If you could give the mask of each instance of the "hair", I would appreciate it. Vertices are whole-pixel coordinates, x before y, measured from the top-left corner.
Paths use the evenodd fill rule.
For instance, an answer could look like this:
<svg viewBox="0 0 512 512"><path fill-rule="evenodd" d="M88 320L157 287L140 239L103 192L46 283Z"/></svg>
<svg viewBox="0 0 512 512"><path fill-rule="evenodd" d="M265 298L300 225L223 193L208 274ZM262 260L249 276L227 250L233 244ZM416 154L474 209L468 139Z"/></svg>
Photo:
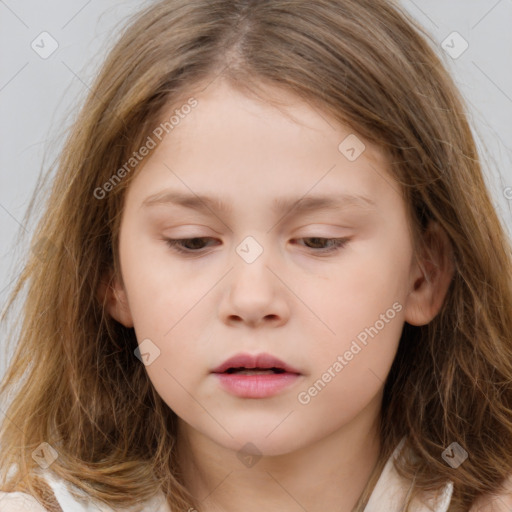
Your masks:
<svg viewBox="0 0 512 512"><path fill-rule="evenodd" d="M379 461L354 510L363 511L386 459L405 435L406 454L394 462L397 471L415 484L409 501L452 480L454 490L449 512L465 512L478 496L499 490L512 469L512 250L482 177L482 166L467 118L464 101L425 32L399 5L387 0L163 0L146 7L132 19L105 60L67 138L33 242L2 318L6 319L17 298L26 291L13 357L0 387L0 394L9 401L0 433L3 491L26 489L52 511L59 508L42 494L31 454L42 442L48 442L59 454L50 469L93 498L116 508L140 503L163 491L172 510L202 509L186 488L176 457L176 416L155 391L144 367L133 354L138 345L133 328L126 328L110 317L98 291L119 274L118 235L125 192L142 162L99 200L94 193L149 139L171 105L178 105L219 77L244 93L265 96L264 85L279 86L385 150L393 177L401 186L417 253L429 250L425 230L434 222L446 233L453 251L454 274L440 312L425 326L404 325L396 356L385 384L381 416ZM469 453L469 458L455 470L440 455L455 440ZM7 478L6 470L14 464L17 469Z"/></svg>

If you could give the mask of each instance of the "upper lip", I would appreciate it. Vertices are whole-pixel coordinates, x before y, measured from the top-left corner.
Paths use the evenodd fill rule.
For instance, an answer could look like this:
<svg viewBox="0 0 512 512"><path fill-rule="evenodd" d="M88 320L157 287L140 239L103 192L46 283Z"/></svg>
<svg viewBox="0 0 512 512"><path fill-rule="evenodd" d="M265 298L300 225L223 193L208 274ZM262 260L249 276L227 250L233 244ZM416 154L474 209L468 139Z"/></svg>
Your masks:
<svg viewBox="0 0 512 512"><path fill-rule="evenodd" d="M233 356L225 361L219 366L212 370L212 373L222 373L231 368L243 368L252 369L256 368L263 369L268 369L275 368L283 370L290 373L300 374L301 372L279 359L269 354L263 353L253 355L241 353Z"/></svg>

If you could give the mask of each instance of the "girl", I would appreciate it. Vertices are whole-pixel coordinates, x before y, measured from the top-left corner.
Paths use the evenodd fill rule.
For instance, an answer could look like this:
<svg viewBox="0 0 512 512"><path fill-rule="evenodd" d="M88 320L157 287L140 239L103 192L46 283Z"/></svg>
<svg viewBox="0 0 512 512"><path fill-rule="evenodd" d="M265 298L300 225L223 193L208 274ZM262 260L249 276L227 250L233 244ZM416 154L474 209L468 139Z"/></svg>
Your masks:
<svg viewBox="0 0 512 512"><path fill-rule="evenodd" d="M1 510L58 510L261 511L503 511L512 508L512 298L511 249L487 191L462 99L422 31L399 7L386 0L162 0L135 17L109 55L68 138L30 256L8 305L27 288L16 350L1 387L5 415L1 432Z"/></svg>

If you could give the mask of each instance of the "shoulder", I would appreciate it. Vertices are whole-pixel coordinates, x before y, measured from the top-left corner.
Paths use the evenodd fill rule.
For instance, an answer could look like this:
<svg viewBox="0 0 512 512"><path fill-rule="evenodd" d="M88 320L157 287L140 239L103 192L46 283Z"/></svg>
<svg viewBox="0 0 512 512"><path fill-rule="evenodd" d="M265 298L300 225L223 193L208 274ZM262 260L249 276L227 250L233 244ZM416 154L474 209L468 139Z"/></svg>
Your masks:
<svg viewBox="0 0 512 512"><path fill-rule="evenodd" d="M48 512L45 508L41 506L35 498L28 494L21 492L4 492L0 491L0 510L3 512Z"/></svg>
<svg viewBox="0 0 512 512"><path fill-rule="evenodd" d="M504 484L502 492L498 494L488 495L481 496L471 507L470 512L508 512L512 511L512 474Z"/></svg>
<svg viewBox="0 0 512 512"><path fill-rule="evenodd" d="M492 496L488 496L482 497L471 507L470 512L510 512L512 509L512 495L508 494L509 495Z"/></svg>

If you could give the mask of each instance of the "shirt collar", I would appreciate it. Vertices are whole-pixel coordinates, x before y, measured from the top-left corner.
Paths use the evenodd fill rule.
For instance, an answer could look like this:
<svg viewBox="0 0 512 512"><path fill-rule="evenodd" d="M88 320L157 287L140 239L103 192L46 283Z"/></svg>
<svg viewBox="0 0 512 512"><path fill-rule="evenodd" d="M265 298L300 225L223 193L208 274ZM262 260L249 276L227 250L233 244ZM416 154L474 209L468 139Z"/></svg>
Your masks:
<svg viewBox="0 0 512 512"><path fill-rule="evenodd" d="M366 506L363 512L402 512L406 499L412 488L412 483L399 475L393 466L393 459L398 457L405 441L405 436L395 449L385 465ZM453 484L450 480L438 493L430 493L427 498L426 503L420 503L416 497L411 504L410 512L447 512L453 492ZM46 473L45 477L52 488L58 501L63 509L84 512L92 512L92 505L78 503L69 493L63 483ZM159 512L171 512L162 492L151 504ZM110 512L111 508L94 506L94 512L101 511Z"/></svg>
<svg viewBox="0 0 512 512"><path fill-rule="evenodd" d="M398 457L405 441L405 436L400 442L386 463L366 506L363 512L380 512L385 509L388 512L402 512L407 498L413 487L414 484L400 476L394 467L393 460ZM440 491L429 493L426 497L426 503L422 503L416 497L411 503L411 512L447 512L451 499L453 491L453 484L450 480Z"/></svg>

